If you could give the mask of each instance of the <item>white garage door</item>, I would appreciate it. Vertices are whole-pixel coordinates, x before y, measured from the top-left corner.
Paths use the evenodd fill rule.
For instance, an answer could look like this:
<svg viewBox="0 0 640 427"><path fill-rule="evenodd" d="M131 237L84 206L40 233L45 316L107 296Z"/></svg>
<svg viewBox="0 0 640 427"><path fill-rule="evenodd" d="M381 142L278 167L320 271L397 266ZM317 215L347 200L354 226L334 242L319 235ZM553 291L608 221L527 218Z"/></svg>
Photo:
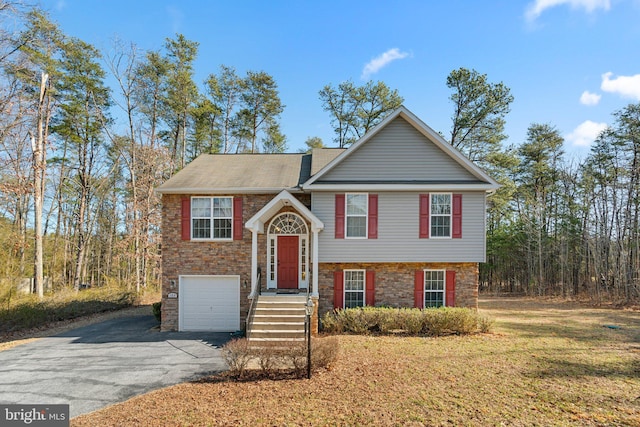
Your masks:
<svg viewBox="0 0 640 427"><path fill-rule="evenodd" d="M232 332L240 329L240 276L180 276L179 294L179 331L201 331Z"/></svg>

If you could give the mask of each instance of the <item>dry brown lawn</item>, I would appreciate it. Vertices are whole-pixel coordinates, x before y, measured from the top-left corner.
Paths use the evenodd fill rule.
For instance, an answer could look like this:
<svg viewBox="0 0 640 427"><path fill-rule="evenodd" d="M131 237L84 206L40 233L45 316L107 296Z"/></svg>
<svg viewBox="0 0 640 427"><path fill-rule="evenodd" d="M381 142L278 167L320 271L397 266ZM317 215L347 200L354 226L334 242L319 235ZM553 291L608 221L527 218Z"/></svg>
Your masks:
<svg viewBox="0 0 640 427"><path fill-rule="evenodd" d="M590 308L567 302L518 298L484 298L481 302L481 312L495 319L494 333L474 336L434 338L339 336L341 348L339 360L331 369L315 374L312 379L263 380L235 382L222 375L159 390L72 420L71 426L304 425L487 425L540 426L559 425L602 426L617 425L640 426L640 311Z"/></svg>

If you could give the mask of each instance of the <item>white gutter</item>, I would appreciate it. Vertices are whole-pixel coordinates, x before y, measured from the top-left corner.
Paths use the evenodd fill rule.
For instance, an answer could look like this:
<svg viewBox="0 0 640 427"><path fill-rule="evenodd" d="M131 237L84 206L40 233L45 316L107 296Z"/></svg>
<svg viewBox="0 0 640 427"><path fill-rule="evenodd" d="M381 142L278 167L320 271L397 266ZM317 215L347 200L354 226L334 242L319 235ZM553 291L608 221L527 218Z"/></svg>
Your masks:
<svg viewBox="0 0 640 427"><path fill-rule="evenodd" d="M281 187L267 188L262 187L250 188L245 187L213 188L182 187L176 188L170 188L164 189L160 187L155 190L157 194L202 194L206 195L217 194L225 195L232 194L277 194L284 189L291 193L303 193L299 187L289 187L285 188Z"/></svg>
<svg viewBox="0 0 640 427"><path fill-rule="evenodd" d="M353 183L345 184L324 184L317 183L302 187L308 191L399 191L451 191L455 190L462 191L494 191L500 187L490 184L449 184L445 183L439 184L357 184Z"/></svg>

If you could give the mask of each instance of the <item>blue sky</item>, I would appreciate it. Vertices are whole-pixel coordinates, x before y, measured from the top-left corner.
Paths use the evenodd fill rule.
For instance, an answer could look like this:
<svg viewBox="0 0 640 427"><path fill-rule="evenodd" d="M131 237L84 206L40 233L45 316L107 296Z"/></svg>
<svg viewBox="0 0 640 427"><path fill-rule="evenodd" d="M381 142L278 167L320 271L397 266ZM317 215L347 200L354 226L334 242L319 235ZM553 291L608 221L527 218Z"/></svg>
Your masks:
<svg viewBox="0 0 640 427"><path fill-rule="evenodd" d="M358 85L370 79L382 81L402 94L406 106L436 131L449 136L453 109L445 79L452 70L464 67L486 74L491 82L502 82L509 87L515 99L507 119L508 144L520 144L525 140L527 127L532 123L548 123L557 127L566 140L565 149L570 156L581 157L587 153L595 135L612 120L613 112L640 100L640 0L600 0L404 1L293 1L51 0L42 3L66 34L81 38L101 49L109 49L113 38L135 43L140 49L161 49L165 39L179 33L200 44L196 70L196 82L201 85L207 75L218 72L220 64L234 66L242 76L248 70L268 72L277 80L282 101L286 106L281 118L282 129L288 139L289 151L297 151L309 136L318 136L331 147L333 136L328 113L322 110L317 92L324 86L351 79Z"/></svg>

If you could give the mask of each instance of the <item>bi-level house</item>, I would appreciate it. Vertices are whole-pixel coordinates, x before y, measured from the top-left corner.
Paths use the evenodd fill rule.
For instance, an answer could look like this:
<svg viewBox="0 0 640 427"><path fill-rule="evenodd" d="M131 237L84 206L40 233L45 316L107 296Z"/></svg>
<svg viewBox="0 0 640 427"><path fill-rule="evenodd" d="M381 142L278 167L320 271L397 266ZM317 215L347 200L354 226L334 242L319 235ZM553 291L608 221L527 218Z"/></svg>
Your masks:
<svg viewBox="0 0 640 427"><path fill-rule="evenodd" d="M287 324L287 307L304 305L308 295L315 304L314 326L324 313L336 308L382 305L400 307L427 307L450 306L478 307L478 264L485 260L485 216L487 196L499 185L405 107L400 107L347 149L315 149L309 154L217 154L200 156L156 190L162 195L163 274L162 285L162 330L186 330L234 331L247 328L253 336L269 337L264 328L291 334L295 327Z"/></svg>

